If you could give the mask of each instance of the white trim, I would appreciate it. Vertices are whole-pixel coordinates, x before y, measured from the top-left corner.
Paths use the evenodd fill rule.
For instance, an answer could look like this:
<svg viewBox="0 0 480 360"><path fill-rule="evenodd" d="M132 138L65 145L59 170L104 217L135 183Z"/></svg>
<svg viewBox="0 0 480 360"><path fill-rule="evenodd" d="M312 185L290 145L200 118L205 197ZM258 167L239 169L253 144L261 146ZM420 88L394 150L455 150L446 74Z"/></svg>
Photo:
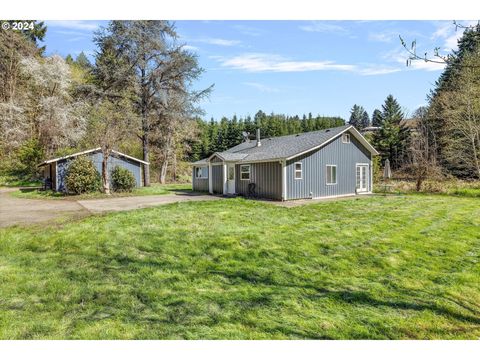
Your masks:
<svg viewBox="0 0 480 360"><path fill-rule="evenodd" d="M324 199L335 198L357 196L366 195L370 195L373 193L371 192L364 192L360 193L357 193L359 194L353 193L343 194L326 196L316 197L310 198L313 200ZM309 198L301 198L300 199L296 199L294 200L311 199Z"/></svg>
<svg viewBox="0 0 480 360"><path fill-rule="evenodd" d="M280 162L284 160L286 160L286 158L275 158L275 159L257 160L240 160L235 162L238 164L242 164L258 163L275 162Z"/></svg>
<svg viewBox="0 0 480 360"><path fill-rule="evenodd" d="M287 200L287 177L286 175L287 171L286 165L286 161L282 161L281 163L282 169L282 199L283 201Z"/></svg>
<svg viewBox="0 0 480 360"><path fill-rule="evenodd" d="M225 163L223 163L223 193L224 195L227 194L227 176L227 164Z"/></svg>
<svg viewBox="0 0 480 360"><path fill-rule="evenodd" d="M37 166L41 166L45 165L62 160L94 152L99 151L101 151L101 147L91 149L60 157L53 159L47 160L37 165ZM149 165L150 163L125 154L115 150L112 150L111 152L129 159L142 163L146 165Z"/></svg>
<svg viewBox="0 0 480 360"><path fill-rule="evenodd" d="M115 150L112 150L112 153L115 153L126 158L142 163L146 165L149 165L150 163L143 160L138 159L131 156L127 155Z"/></svg>
<svg viewBox="0 0 480 360"><path fill-rule="evenodd" d="M304 198L306 199L310 199L314 200L321 199L326 199L333 198L346 197L355 196L359 194L353 193L347 193L349 194L344 194L334 195L324 196L309 198ZM361 193L364 194L366 193Z"/></svg>
<svg viewBox="0 0 480 360"><path fill-rule="evenodd" d="M350 134L348 133L342 133L342 143L347 144L351 143Z"/></svg>
<svg viewBox="0 0 480 360"><path fill-rule="evenodd" d="M373 162L374 161L370 160L370 172L369 187L369 191L373 192Z"/></svg>
<svg viewBox="0 0 480 360"><path fill-rule="evenodd" d="M296 162L294 162L294 179L297 180L303 180L303 163L300 161ZM301 169L299 170L296 169L296 165L299 164L301 165ZM300 171L300 175L301 175L298 179L297 176L297 171Z"/></svg>
<svg viewBox="0 0 480 360"><path fill-rule="evenodd" d="M209 193L213 193L213 186L212 177L213 179L212 172L212 167L211 163L208 163L208 168L209 188Z"/></svg>
<svg viewBox="0 0 480 360"><path fill-rule="evenodd" d="M216 156L222 160L223 161L225 161L225 159L216 152L214 153L209 157L207 159L208 162L211 162L211 159L215 156Z"/></svg>
<svg viewBox="0 0 480 360"><path fill-rule="evenodd" d="M362 166L367 167L365 174L366 177L367 175L369 164L367 163L356 163L355 168L355 188L357 189L356 185L357 175L357 168L358 166ZM363 194L368 192L372 190L370 189L369 188L369 180L366 185L366 190L364 191L360 191L356 193L360 194Z"/></svg>
<svg viewBox="0 0 480 360"><path fill-rule="evenodd" d="M338 184L337 177L338 179L337 169L337 165L335 164L326 164L326 185L336 185ZM335 182L333 183L329 183L328 180L328 167L335 167Z"/></svg>
<svg viewBox="0 0 480 360"><path fill-rule="evenodd" d="M226 189L226 193L229 194L235 194L236 190L236 167L235 163L231 162L230 162L226 164L227 174ZM229 176L230 174L229 169L233 169L233 179L231 180L230 181ZM229 182L233 182L233 191L229 191Z"/></svg>
<svg viewBox="0 0 480 360"><path fill-rule="evenodd" d="M286 160L289 160L307 153L322 147L336 139L344 133L350 130L357 140L358 140L369 150L372 155L379 155L379 154L372 146L353 126L349 126L341 132L333 137L324 142L319 145L313 147L299 153L293 155L286 158Z"/></svg>
<svg viewBox="0 0 480 360"><path fill-rule="evenodd" d="M223 162L215 162L211 163L208 163L212 165L210 166L215 166L222 165L225 163Z"/></svg>
<svg viewBox="0 0 480 360"><path fill-rule="evenodd" d="M239 180L242 181L250 181L251 179L251 165L249 164L239 164L240 170L240 176ZM242 174L247 173L247 172L243 171L242 170L242 166L248 166L248 174L248 179L244 179L242 176Z"/></svg>

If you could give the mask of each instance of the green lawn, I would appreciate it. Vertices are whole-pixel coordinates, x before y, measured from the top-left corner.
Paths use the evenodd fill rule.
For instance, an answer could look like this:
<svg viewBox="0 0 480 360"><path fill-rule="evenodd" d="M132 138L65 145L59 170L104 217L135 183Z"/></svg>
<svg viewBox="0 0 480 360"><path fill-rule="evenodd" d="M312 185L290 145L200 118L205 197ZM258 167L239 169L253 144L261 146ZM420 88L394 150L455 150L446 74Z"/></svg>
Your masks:
<svg viewBox="0 0 480 360"><path fill-rule="evenodd" d="M448 196L408 195L332 201L291 208L237 198L220 201L181 203L127 212L114 213L51 226L14 227L0 230L0 339L58 338L107 339L377 339L479 339L480 333L480 199Z"/></svg>
<svg viewBox="0 0 480 360"><path fill-rule="evenodd" d="M12 196L20 198L37 199L69 199L73 200L92 199L132 196L153 195L165 195L180 191L192 191L192 187L191 184L161 184L155 183L148 187L135 188L131 193L126 192L116 193L114 192L110 195L106 195L100 192L91 193L79 195L66 195L62 193L49 190L45 191L35 188L24 188L10 193Z"/></svg>

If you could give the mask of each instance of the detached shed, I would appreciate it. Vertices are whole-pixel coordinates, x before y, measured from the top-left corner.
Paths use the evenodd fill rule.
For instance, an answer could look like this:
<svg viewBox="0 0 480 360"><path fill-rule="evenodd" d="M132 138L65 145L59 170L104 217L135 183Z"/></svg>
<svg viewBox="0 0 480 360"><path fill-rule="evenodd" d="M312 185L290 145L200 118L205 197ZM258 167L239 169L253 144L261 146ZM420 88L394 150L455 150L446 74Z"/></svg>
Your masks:
<svg viewBox="0 0 480 360"><path fill-rule="evenodd" d="M43 176L46 189L63 192L66 191L65 180L69 166L72 160L79 156L86 156L91 160L99 173L101 175L102 167L103 155L100 148L96 148L76 153L66 156L48 160L41 163L37 166L43 167ZM111 173L114 167L119 166L129 170L134 176L136 180L136 186L139 187L143 186L143 170L142 166L148 165L149 163L117 151L112 151L112 153L108 160L107 167L108 172Z"/></svg>

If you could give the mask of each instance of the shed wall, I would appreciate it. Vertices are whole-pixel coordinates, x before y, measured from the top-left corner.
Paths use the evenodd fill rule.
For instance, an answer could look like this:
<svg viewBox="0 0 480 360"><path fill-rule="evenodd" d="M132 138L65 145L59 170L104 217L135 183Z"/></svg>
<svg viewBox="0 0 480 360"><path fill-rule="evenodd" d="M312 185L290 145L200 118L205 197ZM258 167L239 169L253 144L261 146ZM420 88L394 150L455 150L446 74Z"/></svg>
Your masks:
<svg viewBox="0 0 480 360"><path fill-rule="evenodd" d="M124 158L113 153L108 159L107 170L110 174L114 167L118 165L130 171L134 175L137 188L142 186L141 164L130 159ZM57 177L56 186L56 191L65 191L66 188L65 183L65 179L69 165L74 158L57 161L57 169L56 173ZM100 152L96 153L91 153L86 155L93 163L100 175L102 172L102 164L103 154Z"/></svg>

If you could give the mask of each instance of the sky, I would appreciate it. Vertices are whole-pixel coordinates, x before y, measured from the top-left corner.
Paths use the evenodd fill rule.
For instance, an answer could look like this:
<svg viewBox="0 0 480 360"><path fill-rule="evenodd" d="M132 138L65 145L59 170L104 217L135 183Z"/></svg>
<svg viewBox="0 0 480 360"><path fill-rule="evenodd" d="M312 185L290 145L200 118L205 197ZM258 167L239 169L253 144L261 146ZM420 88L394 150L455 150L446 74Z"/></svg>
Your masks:
<svg viewBox="0 0 480 360"><path fill-rule="evenodd" d="M415 109L426 104L426 97L441 73L444 65L417 61L407 68L406 63L409 54L400 45L399 34L409 43L416 39L418 54L428 53L433 56L434 48L439 47L441 52L447 53L455 49L462 30L457 30L451 21L197 21L175 21L180 43L198 55L199 64L205 71L200 79L191 86L195 89L202 89L214 84L213 93L201 105L205 112L204 119L238 116L253 116L258 110L291 115L309 114L341 117L348 120L351 107L355 104L363 106L370 115L375 108L379 108L390 93L397 99L407 115L412 114ZM75 58L82 50L93 60L96 48L92 40L94 31L106 25L109 21L46 21L48 29L45 41L47 55L58 54L62 56L70 54ZM465 21L459 23L468 24L472 22Z"/></svg>

